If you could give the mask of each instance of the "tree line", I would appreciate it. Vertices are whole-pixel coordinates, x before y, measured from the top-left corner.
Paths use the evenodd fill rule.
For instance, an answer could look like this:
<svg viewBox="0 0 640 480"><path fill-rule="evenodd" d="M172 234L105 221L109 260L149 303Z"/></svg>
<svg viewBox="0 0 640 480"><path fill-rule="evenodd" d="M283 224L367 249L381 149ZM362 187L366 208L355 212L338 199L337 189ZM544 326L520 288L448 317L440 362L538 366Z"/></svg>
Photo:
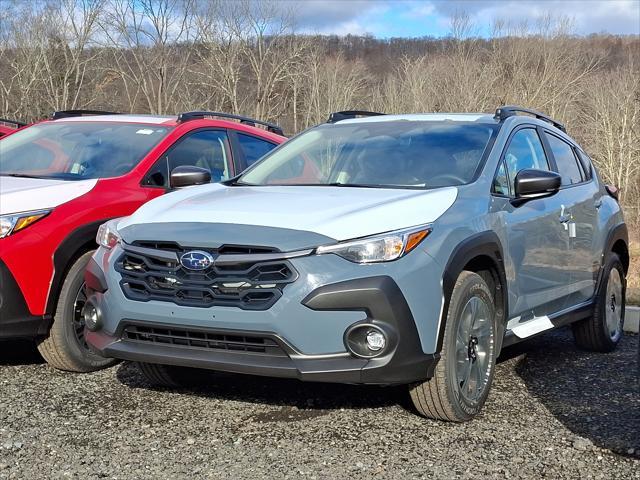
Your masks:
<svg viewBox="0 0 640 480"><path fill-rule="evenodd" d="M580 142L597 164L606 181L619 186L629 221L640 226L640 40L639 36L573 35L570 19L546 15L531 23L510 24L495 19L488 38L480 37L469 16L462 12L453 15L449 35L441 37L378 39L366 35L331 36L300 34L293 3L269 0L0 0L0 117L31 121L46 118L54 110L87 108L124 112L171 114L197 109L232 112L279 123L291 134L326 120L329 112L347 109L363 109L390 113L448 111L493 112L498 105L518 104L545 112L568 126L569 133Z"/></svg>

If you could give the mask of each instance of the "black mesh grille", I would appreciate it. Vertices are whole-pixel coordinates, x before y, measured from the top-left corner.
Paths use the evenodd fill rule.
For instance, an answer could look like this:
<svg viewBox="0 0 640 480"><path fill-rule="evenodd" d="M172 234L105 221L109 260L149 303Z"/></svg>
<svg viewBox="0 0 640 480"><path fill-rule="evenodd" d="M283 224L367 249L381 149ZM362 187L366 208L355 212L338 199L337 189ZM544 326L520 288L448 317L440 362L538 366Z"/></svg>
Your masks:
<svg viewBox="0 0 640 480"><path fill-rule="evenodd" d="M284 286L294 281L298 274L290 263L285 260L255 262L247 261L232 264L214 265L203 271L194 271L184 268L179 261L168 261L125 249L124 253L118 258L115 267L122 277L120 284L125 296L130 299L140 301L154 300L171 302L178 305L198 307L231 306L249 310L267 310L281 297ZM223 246L218 250L204 250L216 257L221 252L226 255L273 253L273 249L258 247ZM144 242L135 246L176 253L178 260L184 253L193 249L183 248L174 243Z"/></svg>
<svg viewBox="0 0 640 480"><path fill-rule="evenodd" d="M129 325L124 328L122 336L123 340L176 346L191 349L220 350L234 352L240 352L262 354L286 357L286 353L277 342L270 338L253 335L237 335L220 332L189 330L173 327L165 328L136 325Z"/></svg>

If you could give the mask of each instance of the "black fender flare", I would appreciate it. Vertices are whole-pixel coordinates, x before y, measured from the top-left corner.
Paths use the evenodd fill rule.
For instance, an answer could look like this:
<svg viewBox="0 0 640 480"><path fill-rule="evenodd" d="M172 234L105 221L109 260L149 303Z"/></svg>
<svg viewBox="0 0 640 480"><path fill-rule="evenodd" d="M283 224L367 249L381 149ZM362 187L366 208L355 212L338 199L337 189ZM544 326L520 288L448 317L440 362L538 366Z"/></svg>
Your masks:
<svg viewBox="0 0 640 480"><path fill-rule="evenodd" d="M619 240L623 241L627 250L626 257L621 259L626 270L628 270L629 264L629 250L628 229L626 223L619 223L611 228L607 234L607 235L600 261L600 267L597 273L596 283L594 291L594 302L597 297L603 281L603 268L606 262L608 254L613 251L613 247ZM626 290L626 281L624 287Z"/></svg>
<svg viewBox="0 0 640 480"><path fill-rule="evenodd" d="M498 342L497 350L499 354L506 325L507 317L509 311L508 304L508 295L502 243L496 233L491 231L487 231L472 235L457 245L450 256L445 268L442 281L443 289L443 306L441 314L436 353L441 352L443 344L450 298L458 277L469 263L474 259L480 257L488 257L492 262L498 276L496 286L496 294L500 293L500 304L496 306L502 311L501 318L502 322L498 326L497 338Z"/></svg>
<svg viewBox="0 0 640 480"><path fill-rule="evenodd" d="M112 218L107 218L88 223L79 227L71 232L58 246L53 256L54 272L47 300L45 314L52 316L55 312L60 290L71 261L77 257L79 252L83 253L88 251L85 246L94 242L100 225ZM94 248L97 248L97 243Z"/></svg>

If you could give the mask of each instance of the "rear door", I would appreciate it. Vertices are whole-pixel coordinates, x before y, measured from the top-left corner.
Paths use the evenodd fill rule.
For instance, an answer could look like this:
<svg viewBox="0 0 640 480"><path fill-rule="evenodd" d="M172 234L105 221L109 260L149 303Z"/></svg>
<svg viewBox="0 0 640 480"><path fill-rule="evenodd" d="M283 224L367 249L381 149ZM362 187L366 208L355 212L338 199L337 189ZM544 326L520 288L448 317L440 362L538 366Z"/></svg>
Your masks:
<svg viewBox="0 0 640 480"><path fill-rule="evenodd" d="M590 163L585 165L579 158L577 150L573 144L550 131L545 129L544 135L555 169L562 177L562 184L561 189L557 196L561 201L564 208L563 227L568 238L568 250L566 259L569 276L567 307L573 306L590 299L594 293L596 278L599 266L599 259L594 252L593 242L597 234L597 214L599 191L597 184L593 179Z"/></svg>
<svg viewBox="0 0 640 480"><path fill-rule="evenodd" d="M545 152L538 130L533 126L524 126L513 133L503 154L500 165L494 181L493 191L496 206L504 220L506 230L508 254L505 259L509 283L510 318L524 321L535 318L542 318L563 308L568 293L566 287L570 280L566 267L566 256L568 249L568 235L560 222L562 211L562 202L557 195L545 198L533 199L522 204L513 204L515 175L521 170L526 169L552 170L552 166ZM549 327L541 324L542 329Z"/></svg>

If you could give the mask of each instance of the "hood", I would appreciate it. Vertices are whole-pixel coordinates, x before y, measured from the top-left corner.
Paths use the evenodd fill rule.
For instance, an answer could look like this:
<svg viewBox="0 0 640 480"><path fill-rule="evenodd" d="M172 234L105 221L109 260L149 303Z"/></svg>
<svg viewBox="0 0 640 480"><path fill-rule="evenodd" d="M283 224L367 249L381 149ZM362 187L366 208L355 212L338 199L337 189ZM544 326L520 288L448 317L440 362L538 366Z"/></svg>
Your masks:
<svg viewBox="0 0 640 480"><path fill-rule="evenodd" d="M231 224L307 231L340 241L433 222L451 207L457 196L457 188L451 187L429 190L385 189L345 187L285 186L263 186L259 187L227 186L218 184L193 187L169 194L147 203L134 214L120 222L119 229L138 224L155 224L202 223Z"/></svg>
<svg viewBox="0 0 640 480"><path fill-rule="evenodd" d="M0 215L37 210L51 209L87 193L96 185L97 179L77 181L69 181L50 179L44 179L0 176Z"/></svg>

